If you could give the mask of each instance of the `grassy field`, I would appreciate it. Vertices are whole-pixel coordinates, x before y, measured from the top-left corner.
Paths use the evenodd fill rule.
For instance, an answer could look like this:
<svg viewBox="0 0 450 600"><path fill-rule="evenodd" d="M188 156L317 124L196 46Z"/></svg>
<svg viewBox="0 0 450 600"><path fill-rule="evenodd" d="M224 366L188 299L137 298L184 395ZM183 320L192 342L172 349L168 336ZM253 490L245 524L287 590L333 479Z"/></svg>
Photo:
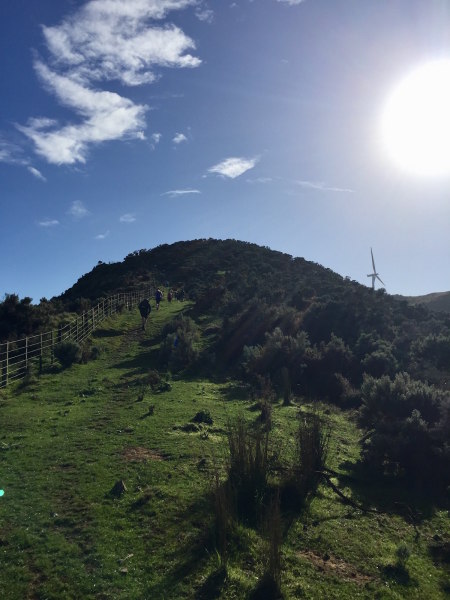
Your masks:
<svg viewBox="0 0 450 600"><path fill-rule="evenodd" d="M253 423L258 418L247 392L235 382L169 377L165 391L153 391L148 384L148 370L156 368L162 326L189 304L163 304L159 312L153 311L147 331L140 331L137 311L124 313L103 323L92 341L101 352L96 360L48 373L28 385L0 392L0 487L6 492L0 500L0 597L6 599L101 599L256 598L255 590L264 570L267 544L259 528L234 525L226 571L220 568L220 558L214 546L214 515L210 498L213 474L217 468L222 474L227 452L227 421L239 416ZM331 406L318 407L332 428L328 466L334 473L332 481L346 495L369 512L344 503L328 485L320 485L314 497L299 511L283 511L282 588L285 599L408 598L421 600L448 597L450 582L448 574L450 529L447 507L433 504L404 491L366 481L355 466L359 456L358 441L362 434L349 415ZM271 451L288 461L292 455L298 412L312 410L309 404L284 407L281 402L273 404L273 428L270 434ZM192 427L191 419L199 410L210 411L214 424ZM411 554L401 566L395 552L405 542ZM126 488L117 496L110 490L121 480Z"/></svg>

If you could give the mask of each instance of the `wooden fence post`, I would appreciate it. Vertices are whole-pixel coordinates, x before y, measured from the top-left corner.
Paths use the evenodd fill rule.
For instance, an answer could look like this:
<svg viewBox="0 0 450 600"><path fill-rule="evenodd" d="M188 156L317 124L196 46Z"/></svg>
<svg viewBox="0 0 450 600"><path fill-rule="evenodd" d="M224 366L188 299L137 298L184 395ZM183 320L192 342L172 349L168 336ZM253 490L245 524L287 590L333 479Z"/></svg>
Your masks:
<svg viewBox="0 0 450 600"><path fill-rule="evenodd" d="M40 337L40 345L39 364L39 372L42 373L43 365L43 335L41 332Z"/></svg>
<svg viewBox="0 0 450 600"><path fill-rule="evenodd" d="M95 329L95 308L92 308L92 331L96 330Z"/></svg>
<svg viewBox="0 0 450 600"><path fill-rule="evenodd" d="M25 339L25 371L29 370L28 369L28 335Z"/></svg>
<svg viewBox="0 0 450 600"><path fill-rule="evenodd" d="M7 341L6 344L6 353L5 372L5 385L8 385L9 369L9 341Z"/></svg>
<svg viewBox="0 0 450 600"><path fill-rule="evenodd" d="M51 334L51 364L53 367L54 361L54 333L52 329Z"/></svg>

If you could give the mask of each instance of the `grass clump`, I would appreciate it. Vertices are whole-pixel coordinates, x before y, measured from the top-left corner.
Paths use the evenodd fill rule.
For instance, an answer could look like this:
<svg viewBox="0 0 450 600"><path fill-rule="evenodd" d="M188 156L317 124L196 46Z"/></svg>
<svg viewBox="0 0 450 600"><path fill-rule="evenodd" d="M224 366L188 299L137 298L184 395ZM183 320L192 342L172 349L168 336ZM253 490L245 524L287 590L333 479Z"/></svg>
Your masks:
<svg viewBox="0 0 450 600"><path fill-rule="evenodd" d="M255 431L240 417L228 423L228 437L229 453L228 476L232 495L234 499L238 515L245 520L253 521L260 516L267 489L269 466L269 438L268 431L264 432L259 429Z"/></svg>

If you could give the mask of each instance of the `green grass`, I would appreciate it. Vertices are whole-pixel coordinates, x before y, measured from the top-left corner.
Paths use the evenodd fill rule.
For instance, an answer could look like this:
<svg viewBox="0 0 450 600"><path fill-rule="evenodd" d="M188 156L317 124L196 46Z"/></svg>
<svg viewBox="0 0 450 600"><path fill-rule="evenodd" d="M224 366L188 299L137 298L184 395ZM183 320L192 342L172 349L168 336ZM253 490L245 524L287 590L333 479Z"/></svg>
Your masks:
<svg viewBox="0 0 450 600"><path fill-rule="evenodd" d="M264 570L265 542L258 530L237 524L232 533L230 556L226 573L219 570L219 560L212 541L213 515L209 495L214 464L222 468L227 453L226 430L228 420L239 414L254 422L258 414L250 410L252 403L233 381L220 382L204 379L170 377L171 390L153 393L146 383L146 372L156 367L162 327L180 310L189 310L189 304L173 302L152 313L146 333L139 330L140 319L137 312L126 312L103 323L92 341L101 351L98 360L45 374L29 386L10 388L0 394L0 486L6 493L0 500L0 597L7 599L108 599L248 598ZM414 519L408 511L414 500L406 491L372 483L353 469L359 458L358 440L362 434L347 414L328 406L318 406L333 428L328 465L336 474L333 480L347 496L377 512L365 512L344 504L328 486L320 485L314 497L302 511L283 513L282 587L285 598L418 598L444 598L450 584L442 549L450 536L448 511L425 504L413 504ZM280 402L273 408L272 450L287 462L292 458L298 406L283 407ZM190 433L183 430L199 410L209 410L215 422ZM396 547L403 541L412 549L404 571L396 567ZM124 480L127 489L120 498L108 494L117 480ZM204 349L212 335L208 332L200 343ZM303 412L312 407L301 405Z"/></svg>

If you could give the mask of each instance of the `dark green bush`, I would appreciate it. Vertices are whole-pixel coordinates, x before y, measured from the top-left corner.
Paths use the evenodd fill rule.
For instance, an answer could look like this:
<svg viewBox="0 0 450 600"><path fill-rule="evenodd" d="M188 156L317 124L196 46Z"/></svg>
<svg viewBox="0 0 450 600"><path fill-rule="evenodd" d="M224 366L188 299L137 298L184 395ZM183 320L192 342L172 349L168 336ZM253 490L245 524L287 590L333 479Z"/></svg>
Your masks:
<svg viewBox="0 0 450 600"><path fill-rule="evenodd" d="M387 377L376 379L366 375L361 390L363 404L360 411L361 423L370 428L369 434L364 439L362 456L366 465L382 473L405 478L412 483L424 485L434 484L444 488L449 483L450 463L450 455L448 443L450 395L422 382L413 380L405 372L398 375L392 380Z"/></svg>
<svg viewBox="0 0 450 600"><path fill-rule="evenodd" d="M78 343L72 340L66 340L57 344L54 348L54 354L60 363L63 368L68 368L74 363L79 363L82 358L82 349Z"/></svg>
<svg viewBox="0 0 450 600"><path fill-rule="evenodd" d="M195 416L192 418L192 422L199 423L204 423L208 425L212 425L213 424L213 420L209 411L207 410L200 410L202 411L197 412Z"/></svg>

